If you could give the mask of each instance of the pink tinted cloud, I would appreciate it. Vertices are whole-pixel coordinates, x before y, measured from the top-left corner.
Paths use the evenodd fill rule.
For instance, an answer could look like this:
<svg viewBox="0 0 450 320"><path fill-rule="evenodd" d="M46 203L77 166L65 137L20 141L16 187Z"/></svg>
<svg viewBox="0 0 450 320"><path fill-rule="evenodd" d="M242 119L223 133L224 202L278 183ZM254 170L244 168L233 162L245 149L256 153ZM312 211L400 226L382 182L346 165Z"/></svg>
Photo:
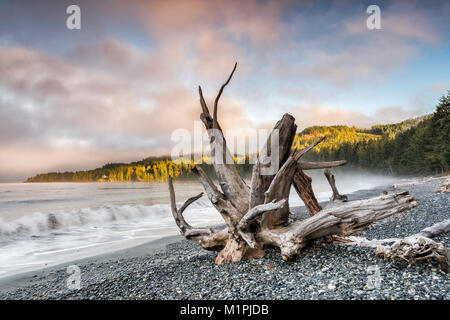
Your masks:
<svg viewBox="0 0 450 320"><path fill-rule="evenodd" d="M233 0L225 2L198 0L184 1L180 0L168 1L161 0L149 2L134 2L140 16L149 28L149 32L160 38L164 39L168 36L179 36L191 34L191 38L204 31L213 31L229 35L237 39L249 40L256 44L267 44L277 40L279 37L282 14L291 1L259 1L255 0L241 1Z"/></svg>
<svg viewBox="0 0 450 320"><path fill-rule="evenodd" d="M402 3L404 4L386 8L382 6L380 11L381 23L381 30L369 30L366 25L366 20L370 15L357 15L345 23L345 30L349 36L357 36L372 37L375 33L383 34L392 38L398 38L404 40L411 40L421 42L427 44L438 44L441 40L438 31L433 23L432 17L423 10L415 10L413 3Z"/></svg>
<svg viewBox="0 0 450 320"><path fill-rule="evenodd" d="M107 70L87 70L54 57L50 57L39 52L18 48L1 48L0 55L1 84L7 89L17 107L11 110L16 114L4 114L5 118L10 117L21 119L23 126L27 125L26 121L30 121L39 128L42 137L49 136L61 131L72 138L87 139L94 142L104 140L109 136L122 136L123 144L127 144L127 138L138 137L142 139L153 139L169 136L173 130L180 127L191 129L193 121L199 119L200 110L196 87L189 88L175 78L169 80L170 85L160 87L150 85L161 80L154 74L140 73L127 73L127 66L131 64L139 66L139 60L117 65ZM224 95L221 104L224 115L224 125L240 124L250 126L242 104ZM156 64L151 67L156 70L156 74L165 72L165 68ZM17 138L23 133L17 132Z"/></svg>
<svg viewBox="0 0 450 320"><path fill-rule="evenodd" d="M378 109L371 115L365 114L361 112L343 107L330 107L319 104L304 104L306 105L295 106L290 109L295 118L300 130L313 125L342 125L355 126L361 128L369 128L374 125L379 124L394 123L402 121L406 119L420 116L424 114L423 109L406 110L397 106L382 107Z"/></svg>
<svg viewBox="0 0 450 320"><path fill-rule="evenodd" d="M80 169L97 166L110 161L130 161L157 154L169 154L173 143L169 140L173 130L183 128L192 131L194 121L199 120L200 108L196 86L189 87L168 70L164 64L159 64L157 60L147 66L155 72L134 72L138 66L148 63L146 54L129 46L118 47L117 42L114 47L122 54L101 56L98 46L84 48L83 64L69 62L57 57L24 48L0 48L0 84L5 94L0 97L1 151L2 170L0 176L10 176L21 172L29 175L53 169ZM220 102L219 116L224 128L252 127L242 102L231 98L225 93ZM119 59L123 63L113 63L106 68L90 68L89 59L103 59L107 61ZM205 92L206 100L211 104L216 92ZM158 87L158 74L164 74L165 84ZM217 90L221 83L217 83Z"/></svg>
<svg viewBox="0 0 450 320"><path fill-rule="evenodd" d="M365 12L366 7L362 5L352 6L347 15L343 14L337 15L335 11L326 9L310 17L300 13L298 17L302 22L295 22L291 25L284 26L283 42L271 55L270 64L272 73L290 79L302 78L306 77L328 83L337 89L347 88L362 81L375 84L380 83L390 74L406 66L420 55L426 46L439 46L442 42L442 31L438 28L446 23L441 16L437 17L436 12L422 7L418 8L414 2L403 2L399 1L387 6L381 5L382 30L369 30L366 25L366 20L369 15ZM331 7L337 11L339 5ZM298 25L294 33L293 25ZM304 36L298 41L299 34ZM318 29L323 31L316 35Z"/></svg>
<svg viewBox="0 0 450 320"><path fill-rule="evenodd" d="M319 80L321 84L332 84L326 93L332 96L355 83L381 81L390 71L397 70L420 54L420 44L438 44L439 38L429 15L415 14L416 26L401 9L397 18L392 14L382 15L383 32L368 35L365 26L365 13L337 29L335 33L322 32L311 38L307 33L320 28L327 19L322 19L318 25L314 16L287 25L282 16L289 10L290 2L263 1L237 1L225 2L192 0L188 2L184 1L118 2L115 9L126 9L133 19L139 19L146 26L152 44L145 48L139 48L127 41L108 37L78 44L65 56L58 57L35 50L17 47L0 47L0 83L6 93L0 96L3 149L27 157L25 141L34 139L45 152L37 152L44 159L47 152L49 164L57 149L61 151L61 157L55 157L60 165L76 156L64 151L70 147L79 150L80 162L89 163L88 155L100 150L116 150L136 157L169 151L169 134L176 128L191 129L200 112L196 85L202 84L207 100L211 104L219 87L229 73L234 62L239 61L238 73L222 98L219 111L223 128L243 128L255 126L252 120L262 116L260 103L273 98L273 88L282 90L299 79L309 83ZM416 110L408 111L397 107L385 108L371 115L340 107L325 106L319 98L312 104L302 105L292 109L301 127L317 124L346 124L366 127L381 122L395 122L421 113ZM271 114L265 127L271 128L281 111L272 109L263 114ZM97 153L104 155L106 162L110 154L105 151ZM22 142L24 150L15 149ZM317 96L324 97L324 92L319 92Z"/></svg>

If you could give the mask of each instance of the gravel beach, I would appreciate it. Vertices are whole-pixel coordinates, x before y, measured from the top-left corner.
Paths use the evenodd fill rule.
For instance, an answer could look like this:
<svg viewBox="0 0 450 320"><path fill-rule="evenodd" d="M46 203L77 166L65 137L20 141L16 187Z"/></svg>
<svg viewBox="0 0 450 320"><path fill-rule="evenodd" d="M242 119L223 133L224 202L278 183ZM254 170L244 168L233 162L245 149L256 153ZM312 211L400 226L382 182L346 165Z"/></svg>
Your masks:
<svg viewBox="0 0 450 320"><path fill-rule="evenodd" d="M291 262L283 262L277 248L269 249L265 257L249 261L222 265L214 265L216 253L203 250L196 242L183 240L179 237L173 237L116 253L82 260L63 265L0 280L0 299L446 299L450 299L450 275L444 273L436 262L426 262L413 265L391 263L376 257L373 249L323 244L316 244L306 249L298 258ZM419 201L419 206L400 216L378 224L361 233L369 238L405 237L450 217L450 194L435 194L441 179L436 179L421 184L404 186L397 190L408 190ZM67 289L66 282L69 276L66 266L76 264L81 269L81 289ZM349 200L360 199L378 195L385 189L361 190L349 195ZM450 234L435 239L450 247ZM307 215L303 208L293 208L297 215Z"/></svg>

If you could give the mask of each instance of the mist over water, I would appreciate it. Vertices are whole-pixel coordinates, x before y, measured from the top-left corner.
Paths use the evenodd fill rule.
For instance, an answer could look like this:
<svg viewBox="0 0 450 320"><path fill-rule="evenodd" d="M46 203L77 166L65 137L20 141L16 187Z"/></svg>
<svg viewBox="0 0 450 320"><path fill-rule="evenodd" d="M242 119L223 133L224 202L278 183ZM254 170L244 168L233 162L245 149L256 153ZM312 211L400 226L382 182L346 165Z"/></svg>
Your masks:
<svg viewBox="0 0 450 320"><path fill-rule="evenodd" d="M22 183L10 184L0 184L0 277L45 267L77 259L130 247L167 236L180 234L170 210L167 183L38 183L26 184ZM391 185L399 181L398 178L368 174L335 171L336 181L340 193L349 194L356 191ZM195 226L217 225L224 223L205 195L185 211L185 219ZM174 181L178 206L186 199L203 191L199 181ZM307 172L313 179L313 188L319 201L327 201L331 195L331 190L321 170ZM292 188L289 201L291 207L304 205Z"/></svg>

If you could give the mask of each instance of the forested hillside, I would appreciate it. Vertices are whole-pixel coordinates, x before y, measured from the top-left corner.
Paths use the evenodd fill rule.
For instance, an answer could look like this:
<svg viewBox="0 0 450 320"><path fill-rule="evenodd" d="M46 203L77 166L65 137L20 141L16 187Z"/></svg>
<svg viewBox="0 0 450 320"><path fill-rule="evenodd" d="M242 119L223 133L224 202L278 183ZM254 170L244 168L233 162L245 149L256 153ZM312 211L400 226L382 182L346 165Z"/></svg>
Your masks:
<svg viewBox="0 0 450 320"><path fill-rule="evenodd" d="M315 126L307 128L296 136L293 143L293 149L302 149L324 135L328 138L306 155L305 159L323 161L345 159L349 162L347 167L366 169L381 173L389 173L399 175L412 175L443 174L450 170L450 93L442 97L438 106L433 114L419 118L411 119L395 124L376 125L369 129L361 129L345 126ZM189 159L173 162L167 157L154 157L127 164L107 164L102 167L93 170L72 172L55 172L40 174L28 179L27 182L61 182L66 181L85 182L98 181L113 182L136 181L165 181L169 175L175 177L188 179L193 177L191 170L195 163ZM247 163L238 165L238 169L242 175L249 177L253 166ZM202 164L207 173L213 174L212 165Z"/></svg>
<svg viewBox="0 0 450 320"><path fill-rule="evenodd" d="M195 178L191 170L195 165L193 160L187 159L182 159L178 161L172 161L167 157L153 157L128 164L117 164L111 163L99 168L85 171L67 172L52 172L43 174L39 174L26 180L26 182L139 182L166 181L169 175L175 178L186 179ZM251 173L252 167L248 162L246 164L238 165L238 170L244 177ZM204 159L203 167L206 173L213 175L214 173L212 165L208 164L210 159Z"/></svg>
<svg viewBox="0 0 450 320"><path fill-rule="evenodd" d="M447 173L450 169L450 93L440 99L440 103L433 114L423 117L409 120L396 124L375 126L368 130L360 130L358 131L376 135L380 138L370 139L362 139L356 142L342 140L343 143L324 145L322 149L309 152L305 158L312 160L327 160L346 159L351 167L361 168L382 173L389 173L399 175L419 175ZM323 134L317 134L316 137L323 136Z"/></svg>

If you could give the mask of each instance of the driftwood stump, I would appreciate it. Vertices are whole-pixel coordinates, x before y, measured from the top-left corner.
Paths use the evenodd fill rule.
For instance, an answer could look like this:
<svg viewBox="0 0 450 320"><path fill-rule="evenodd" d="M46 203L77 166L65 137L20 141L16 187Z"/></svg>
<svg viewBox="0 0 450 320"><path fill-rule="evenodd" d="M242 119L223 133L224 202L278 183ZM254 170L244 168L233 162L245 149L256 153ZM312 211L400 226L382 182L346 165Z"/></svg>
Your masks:
<svg viewBox="0 0 450 320"><path fill-rule="evenodd" d="M448 178L446 179L440 183L439 188L437 191L436 189L436 193L450 193L450 178Z"/></svg>
<svg viewBox="0 0 450 320"><path fill-rule="evenodd" d="M280 248L283 260L290 260L300 253L301 249L308 245L313 240L333 235L349 235L368 226L373 223L414 207L418 203L406 192L393 193L365 200L349 201L337 191L333 175L328 170L326 174L333 191L333 205L323 209L317 201L311 186L311 179L302 170L329 168L344 165L346 160L327 162L301 162L301 157L325 139L325 136L303 150L292 151L291 148L297 127L293 116L286 114L276 124L259 155L253 170L250 186L240 176L233 160L227 161L233 158L228 148L217 118L218 102L225 87L230 81L236 69L236 64L226 82L222 85L214 102L213 116L211 114L199 86L200 103L202 110L200 117L208 132L213 163L219 186L198 166L194 169L210 201L221 215L227 226L224 230L216 230L209 228L195 228L189 225L183 217L183 210L203 195L201 194L186 200L180 209L177 209L172 181L169 177L169 186L173 216L183 235L188 239L197 240L202 247L208 250L219 251L216 260L217 264L244 260L263 256L266 245L272 245ZM312 216L303 220L296 219L290 212L288 200L292 183ZM278 140L278 157L271 149L271 138L276 133ZM271 166L275 161L279 170L270 174L265 174L265 169Z"/></svg>

